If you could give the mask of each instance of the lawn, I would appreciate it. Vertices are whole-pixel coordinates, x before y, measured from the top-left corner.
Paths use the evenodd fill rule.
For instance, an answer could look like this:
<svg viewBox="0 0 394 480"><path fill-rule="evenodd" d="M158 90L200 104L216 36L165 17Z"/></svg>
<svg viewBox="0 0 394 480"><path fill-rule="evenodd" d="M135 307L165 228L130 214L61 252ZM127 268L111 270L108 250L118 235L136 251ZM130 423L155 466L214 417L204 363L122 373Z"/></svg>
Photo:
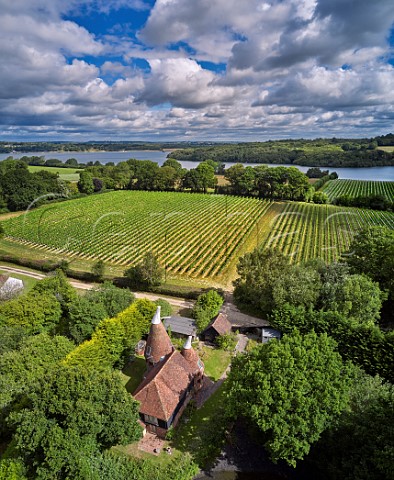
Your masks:
<svg viewBox="0 0 394 480"><path fill-rule="evenodd" d="M231 359L231 353L215 348L205 346L198 350L200 357L204 364L205 368L205 374L214 381L217 381L222 375L230 363Z"/></svg>
<svg viewBox="0 0 394 480"><path fill-rule="evenodd" d="M224 407L226 403L225 386L225 381L217 390L204 404L200 409L187 408L183 415L180 423L176 429L172 445L175 449L190 453L194 461L202 468L217 457L225 440L225 435L228 425Z"/></svg>
<svg viewBox="0 0 394 480"><path fill-rule="evenodd" d="M127 391L132 394L136 390L137 386L141 383L144 374L146 370L146 362L144 356L136 356L134 360L125 366L121 373Z"/></svg>

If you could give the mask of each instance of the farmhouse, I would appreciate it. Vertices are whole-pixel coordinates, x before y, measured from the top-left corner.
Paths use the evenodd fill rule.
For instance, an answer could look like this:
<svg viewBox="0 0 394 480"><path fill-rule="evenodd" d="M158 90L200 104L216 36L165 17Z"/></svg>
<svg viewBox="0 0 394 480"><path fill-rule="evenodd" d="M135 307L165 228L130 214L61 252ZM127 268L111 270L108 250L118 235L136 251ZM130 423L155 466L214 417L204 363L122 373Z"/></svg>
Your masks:
<svg viewBox="0 0 394 480"><path fill-rule="evenodd" d="M146 430L161 437L165 437L167 430L172 426L176 425L186 406L195 393L202 387L204 366L191 344L192 336L188 337L181 352L177 351L173 346L170 339L160 318L160 307L158 307L152 321L144 353L147 365L147 372L144 379L137 388L133 395L140 403L140 418L146 426Z"/></svg>
<svg viewBox="0 0 394 480"><path fill-rule="evenodd" d="M232 326L228 319L226 314L220 313L201 334L200 337L204 340L210 342L214 342L217 336L226 334L231 332Z"/></svg>

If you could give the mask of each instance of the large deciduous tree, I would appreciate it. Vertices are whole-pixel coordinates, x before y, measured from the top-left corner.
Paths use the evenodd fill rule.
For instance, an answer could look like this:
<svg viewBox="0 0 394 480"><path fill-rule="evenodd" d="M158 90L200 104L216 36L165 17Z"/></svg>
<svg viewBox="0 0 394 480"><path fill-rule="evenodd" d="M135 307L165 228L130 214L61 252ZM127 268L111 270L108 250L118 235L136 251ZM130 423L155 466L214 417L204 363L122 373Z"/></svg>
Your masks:
<svg viewBox="0 0 394 480"><path fill-rule="evenodd" d="M350 267L353 273L364 273L379 283L381 288L388 291L390 296L390 300L394 301L394 231L386 227L376 226L371 226L364 229L357 234L351 244L347 253L344 258Z"/></svg>
<svg viewBox="0 0 394 480"><path fill-rule="evenodd" d="M207 292L200 295L199 296L194 306L192 314L196 321L197 327L200 332L206 328L213 319L218 314L223 303L223 298L216 290L211 290Z"/></svg>
<svg viewBox="0 0 394 480"><path fill-rule="evenodd" d="M164 271L153 252L147 252L140 263L126 270L124 276L128 278L131 288L142 288L149 289L153 287L158 286L162 283Z"/></svg>
<svg viewBox="0 0 394 480"><path fill-rule="evenodd" d="M373 281L365 275L354 274L347 277L342 283L338 292L337 301L338 311L348 317L364 323L373 323L379 319L382 306L382 301L388 297L380 290L378 283Z"/></svg>
<svg viewBox="0 0 394 480"><path fill-rule="evenodd" d="M38 478L49 479L86 478L89 473L89 458L100 451L113 445L129 443L140 438L141 430L138 421L138 403L126 391L118 373L106 371L99 372L93 369L61 366L40 381L36 389L27 396L27 401L21 410L10 414L10 422L15 428L14 439L16 450L38 474Z"/></svg>
<svg viewBox="0 0 394 480"><path fill-rule="evenodd" d="M91 173L87 171L84 171L80 172L80 178L78 182L78 188L81 193L90 194L94 193L94 188L93 177Z"/></svg>
<svg viewBox="0 0 394 480"><path fill-rule="evenodd" d="M265 250L261 248L257 248L253 252L245 254L239 261L237 268L239 277L234 283L235 288L234 293L234 298L238 303L250 305L265 314L271 312L275 305L273 293L278 278L286 273L289 269L289 263L285 256L278 250Z"/></svg>
<svg viewBox="0 0 394 480"><path fill-rule="evenodd" d="M348 370L335 348L335 342L324 334L319 336L313 332L302 336L296 330L290 335L285 335L281 341L274 340L266 344L258 346L246 355L238 356L234 359L228 379L228 412L235 417L242 415L252 420L266 436L265 445L274 461L282 459L293 466L309 452L311 444L317 441L324 430L330 425L334 418L344 410L348 403L350 380Z"/></svg>
<svg viewBox="0 0 394 480"><path fill-rule="evenodd" d="M362 479L375 480L391 480L393 476L394 454L394 386L389 383L383 383L379 376L372 377L359 370L355 376L351 393L350 409L346 411L339 417L338 422L324 433L321 439L311 451L311 460L317 465L322 477L331 480L341 479L348 480L358 480Z"/></svg>
<svg viewBox="0 0 394 480"><path fill-rule="evenodd" d="M320 276L313 268L301 266L292 266L281 274L279 273L274 283L272 292L274 307L279 307L285 303L288 303L295 306L303 305L307 307L314 306L319 296L321 287Z"/></svg>

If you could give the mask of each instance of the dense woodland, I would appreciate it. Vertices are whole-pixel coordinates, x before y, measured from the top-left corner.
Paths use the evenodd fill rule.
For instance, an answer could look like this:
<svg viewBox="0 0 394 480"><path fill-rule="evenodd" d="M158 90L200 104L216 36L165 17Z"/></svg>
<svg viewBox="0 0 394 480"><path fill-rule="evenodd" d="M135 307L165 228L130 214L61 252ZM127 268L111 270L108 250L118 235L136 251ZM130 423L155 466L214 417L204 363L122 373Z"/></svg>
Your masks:
<svg viewBox="0 0 394 480"><path fill-rule="evenodd" d="M245 143L221 145L216 145L207 147L183 149L170 152L168 156L181 161L203 161L209 159L219 162L246 163L289 164L308 166L341 167L358 167L387 166L394 165L394 152L379 150L379 146L394 145L393 134L383 137L378 137L371 139L346 139L288 140L269 141L262 143Z"/></svg>
<svg viewBox="0 0 394 480"><path fill-rule="evenodd" d="M394 153L380 150L376 147L394 146L394 134L390 134L372 138L354 139L338 138L309 140L301 139L293 139L269 141L265 142L233 143L227 144L208 142L101 142L94 141L78 143L62 142L0 142L0 153L57 151L62 152L152 150L174 150L167 156L180 160L199 162L210 159L217 162L246 163L289 164L308 166L349 167L385 166L394 165Z"/></svg>

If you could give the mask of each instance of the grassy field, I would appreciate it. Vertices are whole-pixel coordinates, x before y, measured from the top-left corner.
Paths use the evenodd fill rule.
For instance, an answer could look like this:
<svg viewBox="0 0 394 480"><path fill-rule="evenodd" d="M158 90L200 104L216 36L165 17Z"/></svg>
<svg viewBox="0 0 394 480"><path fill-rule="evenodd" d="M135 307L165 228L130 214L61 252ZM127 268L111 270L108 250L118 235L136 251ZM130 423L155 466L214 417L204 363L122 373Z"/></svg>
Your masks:
<svg viewBox="0 0 394 480"><path fill-rule="evenodd" d="M49 171L47 172L58 174L61 179L69 181L79 181L79 174L82 170L81 169L69 168L54 167L36 166L28 166L29 171L32 173L40 171Z"/></svg>
<svg viewBox="0 0 394 480"><path fill-rule="evenodd" d="M220 379L220 378L230 363L231 359L231 353L217 348L212 348L205 346L200 350L198 352L201 359L204 363L205 369L205 374L215 382Z"/></svg>
<svg viewBox="0 0 394 480"><path fill-rule="evenodd" d="M389 201L394 201L394 182L384 181L367 181L338 179L336 180L332 180L328 182L323 186L322 191L327 194L331 202L335 198L344 195L348 195L351 197L372 195L379 194L384 195Z"/></svg>
<svg viewBox="0 0 394 480"><path fill-rule="evenodd" d="M212 195L160 192L119 191L44 206L23 216L5 220L3 224L9 241L28 247L35 247L39 251L47 251L91 261L101 259L112 265L126 266L139 262L146 252L153 251L171 275L202 278L224 278L235 264L238 257L249 244L250 236L274 203L247 198Z"/></svg>
<svg viewBox="0 0 394 480"><path fill-rule="evenodd" d="M394 146L382 146L377 148L380 150L382 150L388 152L393 152L394 150Z"/></svg>

